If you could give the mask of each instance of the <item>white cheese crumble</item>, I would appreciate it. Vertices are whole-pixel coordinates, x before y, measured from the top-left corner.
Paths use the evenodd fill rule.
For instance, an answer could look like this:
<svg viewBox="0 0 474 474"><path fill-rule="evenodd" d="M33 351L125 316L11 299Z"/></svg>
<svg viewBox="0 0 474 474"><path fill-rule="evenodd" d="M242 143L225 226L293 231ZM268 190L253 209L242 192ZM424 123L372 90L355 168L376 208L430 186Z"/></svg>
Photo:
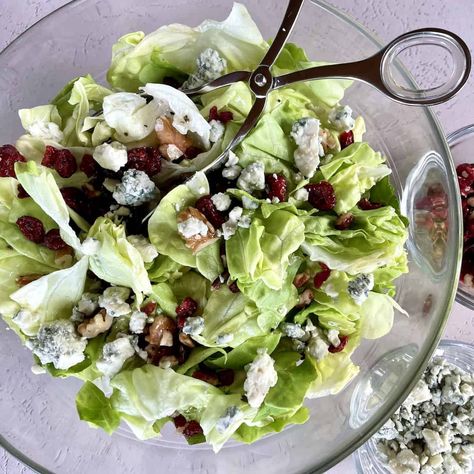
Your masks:
<svg viewBox="0 0 474 474"><path fill-rule="evenodd" d="M209 122L210 128L211 126L209 138L210 142L214 143L218 141L224 136L225 130L225 125L220 121L216 120L212 120Z"/></svg>
<svg viewBox="0 0 474 474"><path fill-rule="evenodd" d="M176 145L172 144L168 144L166 148L166 153L170 161L174 161L178 159L182 156L183 156L183 152Z"/></svg>
<svg viewBox="0 0 474 474"><path fill-rule="evenodd" d="M259 207L259 203L256 201L244 195L243 197L242 195L242 204L244 209L253 210L257 209Z"/></svg>
<svg viewBox="0 0 474 474"><path fill-rule="evenodd" d="M331 110L328 116L329 121L334 125L334 127L340 131L347 131L353 129L355 122L352 116L352 110L349 106L345 105L346 106L338 106L332 109Z"/></svg>
<svg viewBox="0 0 474 474"><path fill-rule="evenodd" d="M101 245L100 241L94 238L90 237L87 237L83 242L81 246L81 250L84 255L91 256L95 255L100 251Z"/></svg>
<svg viewBox="0 0 474 474"><path fill-rule="evenodd" d="M252 192L264 189L265 185L265 171L263 163L259 162L254 162L249 165L243 169L237 181L237 187L251 194Z"/></svg>
<svg viewBox="0 0 474 474"><path fill-rule="evenodd" d="M324 156L324 152L319 134L320 123L318 119L306 117L295 122L290 133L298 147L295 151L294 156L295 164L298 169L305 177L310 178L315 174L320 162L320 156Z"/></svg>
<svg viewBox="0 0 474 474"><path fill-rule="evenodd" d="M249 405L254 408L260 407L269 391L277 383L278 377L277 373L274 367L274 361L268 354L266 349L258 349L258 354L251 364L246 367L246 378L244 384L244 389Z"/></svg>
<svg viewBox="0 0 474 474"><path fill-rule="evenodd" d="M123 218L129 216L131 213L130 209L124 206L120 206L116 204L114 204L110 206L109 211L103 216L111 220L116 224L120 224L123 220Z"/></svg>
<svg viewBox="0 0 474 474"><path fill-rule="evenodd" d="M204 320L205 319L200 316L196 316L192 317L188 317L186 320L182 330L184 334L191 335L197 335L201 334L204 329Z"/></svg>
<svg viewBox="0 0 474 474"><path fill-rule="evenodd" d="M234 235L238 227L248 228L251 224L251 220L249 216L244 216L242 207L236 206L230 211L228 220L222 225L222 231L217 234L223 236L225 240L227 240Z"/></svg>
<svg viewBox="0 0 474 474"><path fill-rule="evenodd" d="M190 89L199 87L221 76L224 72L227 66L226 60L219 55L218 51L211 48L208 48L201 52L196 61L197 70L185 82L182 87L184 89Z"/></svg>
<svg viewBox="0 0 474 474"><path fill-rule="evenodd" d="M347 290L349 294L354 300L357 305L362 305L364 301L368 298L369 292L373 289L374 285L374 276L371 274L359 274L356 278L348 282Z"/></svg>
<svg viewBox="0 0 474 474"><path fill-rule="evenodd" d="M208 233L209 230L206 224L202 221L194 217L189 217L189 218L177 224L177 228L179 233L186 239L188 239L197 236L201 236L205 237Z"/></svg>
<svg viewBox="0 0 474 474"><path fill-rule="evenodd" d="M125 315L131 312L130 305L126 301L130 296L130 289L123 287L108 287L99 298L98 301L100 307L105 309L108 315L112 317L117 317Z"/></svg>
<svg viewBox="0 0 474 474"><path fill-rule="evenodd" d="M232 341L234 337L233 334L229 333L222 333L224 334L219 334L216 339L216 344L220 345L224 345L228 344Z"/></svg>
<svg viewBox="0 0 474 474"><path fill-rule="evenodd" d="M157 198L157 190L154 183L145 172L131 168L124 173L120 184L114 189L113 197L117 203L126 206L138 206Z"/></svg>
<svg viewBox="0 0 474 474"><path fill-rule="evenodd" d="M73 309L71 319L74 322L82 322L85 318L93 315L97 311L99 307L98 300L100 295L98 294L85 292L81 297L81 298Z"/></svg>
<svg viewBox="0 0 474 474"><path fill-rule="evenodd" d="M138 251L142 257L142 258L145 263L149 263L153 261L159 255L154 245L147 238L142 235L131 235L126 238Z"/></svg>
<svg viewBox="0 0 474 474"><path fill-rule="evenodd" d="M336 329L329 329L327 332L327 338L331 345L335 347L339 346L341 342L339 336L339 331Z"/></svg>
<svg viewBox="0 0 474 474"><path fill-rule="evenodd" d="M148 318L146 314L140 311L133 311L130 317L129 326L129 328L132 333L139 334L143 333L143 331L147 323Z"/></svg>
<svg viewBox="0 0 474 474"><path fill-rule="evenodd" d="M84 360L84 351L87 345L87 340L79 336L76 332L74 324L68 320L59 320L42 326L39 331L36 337L27 340L26 344L40 360L42 364L52 363L56 369L66 370L78 364Z"/></svg>
<svg viewBox="0 0 474 474"><path fill-rule="evenodd" d="M236 406L229 406L226 410L223 416L218 419L216 423L215 427L218 433L222 434L233 424L240 421L242 419L243 415L242 411Z"/></svg>
<svg viewBox="0 0 474 474"><path fill-rule="evenodd" d="M299 339L304 338L306 331L302 328L300 324L288 323L284 323L281 325L281 329L283 332L287 337Z"/></svg>
<svg viewBox="0 0 474 474"><path fill-rule="evenodd" d="M299 188L294 194L294 198L299 201L308 201L309 195L309 194L306 188L302 187L303 188Z"/></svg>
<svg viewBox="0 0 474 474"><path fill-rule="evenodd" d="M64 138L64 135L57 124L53 122L35 121L26 127L27 132L32 136L44 140L51 140L60 144Z"/></svg>
<svg viewBox="0 0 474 474"><path fill-rule="evenodd" d="M211 197L211 199L213 203L218 211L224 211L228 210L231 204L231 199L227 194L220 192Z"/></svg>
<svg viewBox="0 0 474 474"><path fill-rule="evenodd" d="M107 378L111 378L119 372L128 358L134 356L135 352L132 342L131 337L120 337L114 341L104 344L102 354L102 358L97 361L96 365L98 370Z"/></svg>
<svg viewBox="0 0 474 474"><path fill-rule="evenodd" d="M311 337L308 342L307 351L315 360L319 361L323 359L328 353L329 346L325 340L320 335L319 331L313 331Z"/></svg>
<svg viewBox="0 0 474 474"><path fill-rule="evenodd" d="M93 156L94 160L103 168L117 172L121 168L127 163L128 159L126 146L116 141L109 143L105 143L98 146L94 149Z"/></svg>

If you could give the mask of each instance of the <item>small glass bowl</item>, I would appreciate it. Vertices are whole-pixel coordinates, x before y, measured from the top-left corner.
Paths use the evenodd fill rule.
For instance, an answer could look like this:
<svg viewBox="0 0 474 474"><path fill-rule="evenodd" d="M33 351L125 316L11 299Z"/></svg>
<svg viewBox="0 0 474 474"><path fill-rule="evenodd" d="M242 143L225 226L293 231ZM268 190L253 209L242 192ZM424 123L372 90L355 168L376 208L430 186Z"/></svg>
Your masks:
<svg viewBox="0 0 474 474"><path fill-rule="evenodd" d="M439 345L433 356L433 357L440 356L444 357L448 362L467 372L474 372L474 345L458 341L448 340L442 340ZM392 474L392 472L387 466L378 451L375 437L372 437L353 454L353 458L355 463L358 474Z"/></svg>
<svg viewBox="0 0 474 474"><path fill-rule="evenodd" d="M461 128L447 136L447 139L455 165L456 166L463 163L469 163L474 162L474 123ZM474 311L474 288L467 286L460 281L459 283L456 297L456 301L468 308Z"/></svg>

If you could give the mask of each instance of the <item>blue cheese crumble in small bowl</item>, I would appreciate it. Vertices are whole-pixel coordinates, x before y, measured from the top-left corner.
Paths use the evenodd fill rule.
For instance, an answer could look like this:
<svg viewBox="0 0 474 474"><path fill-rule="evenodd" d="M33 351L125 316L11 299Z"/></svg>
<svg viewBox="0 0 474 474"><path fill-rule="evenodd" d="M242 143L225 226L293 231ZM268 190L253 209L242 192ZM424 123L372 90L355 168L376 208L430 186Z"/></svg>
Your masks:
<svg viewBox="0 0 474 474"><path fill-rule="evenodd" d="M474 448L474 345L453 341L442 341L429 365L418 383L402 405L376 434L354 454L357 472L365 474L468 474L473 472Z"/></svg>

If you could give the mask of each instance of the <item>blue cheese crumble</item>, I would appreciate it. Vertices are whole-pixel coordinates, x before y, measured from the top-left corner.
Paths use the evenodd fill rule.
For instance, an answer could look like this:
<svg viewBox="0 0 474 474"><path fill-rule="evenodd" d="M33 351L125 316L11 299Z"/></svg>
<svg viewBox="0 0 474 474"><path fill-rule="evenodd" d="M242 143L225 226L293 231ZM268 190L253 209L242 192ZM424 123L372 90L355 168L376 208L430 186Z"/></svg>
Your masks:
<svg viewBox="0 0 474 474"><path fill-rule="evenodd" d="M307 178L313 177L320 163L320 156L324 156L324 152L319 134L320 130L320 123L318 119L306 117L298 120L292 125L291 135L297 146L297 148L294 153L294 158L295 164L299 171Z"/></svg>
<svg viewBox="0 0 474 474"><path fill-rule="evenodd" d="M261 348L252 363L246 366L246 378L244 384L244 389L249 405L254 408L260 407L269 391L278 382L278 376L274 366L274 361L268 354L266 350Z"/></svg>
<svg viewBox="0 0 474 474"><path fill-rule="evenodd" d="M200 316L196 316L192 317L187 318L182 330L183 333L191 336L196 335L198 335L202 333L204 329L204 320L205 319Z"/></svg>
<svg viewBox="0 0 474 474"><path fill-rule="evenodd" d="M225 59L221 57L217 51L211 48L208 48L201 53L196 60L197 71L190 76L185 82L182 87L184 89L190 89L198 87L219 77L223 74L227 66L227 63Z"/></svg>
<svg viewBox="0 0 474 474"><path fill-rule="evenodd" d="M195 217L189 217L189 218L177 224L177 228L180 235L186 239L189 239L197 236L201 236L203 237L207 236L209 229L206 223Z"/></svg>
<svg viewBox="0 0 474 474"><path fill-rule="evenodd" d="M225 132L225 128L224 124L220 121L216 120L212 120L209 122L210 128L211 126L210 131L209 138L210 142L214 143L218 141L223 137Z"/></svg>
<svg viewBox="0 0 474 474"><path fill-rule="evenodd" d="M227 179L234 180L238 178L243 168L239 164L239 158L235 153L230 150L223 170L222 171L222 176Z"/></svg>
<svg viewBox="0 0 474 474"><path fill-rule="evenodd" d="M465 372L440 357L436 357L431 362L413 392L376 435L378 449L381 457L388 465L391 471L396 474L435 474L470 473L472 468L472 459L474 455L474 374Z"/></svg>
<svg viewBox="0 0 474 474"><path fill-rule="evenodd" d="M36 337L30 339L25 343L40 360L42 364L52 363L56 369L66 370L78 364L84 360L84 351L87 345L87 341L79 336L76 332L73 322L66 320L59 320L42 326L39 331Z"/></svg>
<svg viewBox="0 0 474 474"><path fill-rule="evenodd" d="M364 301L368 298L369 292L373 289L374 285L374 278L372 274L360 274L353 280L349 281L348 285L347 290L349 294L353 299L357 305L362 305Z"/></svg>
<svg viewBox="0 0 474 474"><path fill-rule="evenodd" d="M90 317L96 312L99 307L98 299L100 295L95 293L89 293L87 292L82 295L80 299L72 310L72 314L70 319L74 322L82 322L86 317Z"/></svg>
<svg viewBox="0 0 474 474"><path fill-rule="evenodd" d="M25 127L25 128L30 135L36 138L44 140L49 140L60 143L64 140L64 135L57 124L53 122L35 121Z"/></svg>
<svg viewBox="0 0 474 474"><path fill-rule="evenodd" d="M220 192L211 197L211 199L213 203L218 211L224 211L228 210L231 204L231 199L227 194Z"/></svg>
<svg viewBox="0 0 474 474"><path fill-rule="evenodd" d="M306 331L302 328L300 324L288 323L283 323L280 327L283 333L288 337L298 339L304 338L306 334Z"/></svg>
<svg viewBox="0 0 474 474"><path fill-rule="evenodd" d="M94 149L93 156L94 159L102 168L116 172L126 164L128 160L127 150L126 146L118 142L115 141L111 143L105 143L98 146Z"/></svg>
<svg viewBox="0 0 474 474"><path fill-rule="evenodd" d="M140 311L133 311L131 315L130 314L129 328L130 332L134 333L135 334L142 334L147 323L148 316L144 313Z"/></svg>
<svg viewBox="0 0 474 474"><path fill-rule="evenodd" d="M265 171L263 163L259 162L254 162L249 165L243 169L237 181L237 187L251 194L256 191L263 190L265 186Z"/></svg>
<svg viewBox="0 0 474 474"><path fill-rule="evenodd" d="M337 130L342 131L346 131L354 129L355 122L352 116L352 110L349 106L345 105L346 106L339 106L332 109L331 110L328 116L328 118L331 123Z"/></svg>
<svg viewBox="0 0 474 474"><path fill-rule="evenodd" d="M251 220L249 216L243 214L243 210L240 206L235 206L229 213L229 217L227 221L222 225L222 231L218 231L218 235L222 235L226 241L229 239L236 233L238 227L249 228L251 224Z"/></svg>
<svg viewBox="0 0 474 474"><path fill-rule="evenodd" d="M130 289L123 287L108 287L99 298L98 301L100 307L105 309L108 315L112 317L117 317L129 314L131 311L130 305L126 301L130 296Z"/></svg>
<svg viewBox="0 0 474 474"><path fill-rule="evenodd" d="M242 411L236 406L229 406L226 410L223 416L218 419L216 423L215 427L219 434L223 434L227 430L228 430L230 426L237 422L238 422L242 419L243 415Z"/></svg>
<svg viewBox="0 0 474 474"><path fill-rule="evenodd" d="M153 261L157 256L158 258L158 253L154 245L145 237L141 235L131 235L127 237L128 241L135 247L142 257L142 258L145 263L149 263Z"/></svg>
<svg viewBox="0 0 474 474"><path fill-rule="evenodd" d="M120 337L114 341L104 344L102 354L102 358L97 361L96 365L98 370L107 378L111 378L121 370L126 360L134 356L135 352L131 337Z"/></svg>
<svg viewBox="0 0 474 474"><path fill-rule="evenodd" d="M157 196L157 190L154 183L145 172L135 169L131 169L124 172L120 185L119 183L113 193L113 197L118 204L125 206L139 206L147 202L154 200Z"/></svg>

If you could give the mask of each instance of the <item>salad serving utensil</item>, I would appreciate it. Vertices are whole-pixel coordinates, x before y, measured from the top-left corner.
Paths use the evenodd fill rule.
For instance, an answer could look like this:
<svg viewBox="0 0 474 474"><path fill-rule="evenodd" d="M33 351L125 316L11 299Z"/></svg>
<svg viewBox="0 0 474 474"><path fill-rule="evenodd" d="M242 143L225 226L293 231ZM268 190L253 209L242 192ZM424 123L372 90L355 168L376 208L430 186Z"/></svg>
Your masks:
<svg viewBox="0 0 474 474"><path fill-rule="evenodd" d="M364 82L374 87L394 101L407 105L425 106L438 104L448 101L463 87L469 76L471 68L471 57L468 46L459 36L447 30L436 28L423 28L400 35L377 53L369 58L353 62L318 66L300 70L279 76L273 76L271 68L285 45L301 11L305 0L290 0L281 25L275 38L264 57L254 71L237 71L226 74L197 88L182 90L186 95L193 97L242 81L247 83L255 98L252 108L238 132L219 156L200 171L206 173L222 165L227 158L229 152L241 143L257 123L265 107L267 98L271 91L297 82L321 79L351 79ZM440 46L450 54L453 64L451 75L445 83L429 89L409 89L398 84L393 74L394 63L399 54L408 49L424 45ZM181 175L181 181L187 179L188 175Z"/></svg>

